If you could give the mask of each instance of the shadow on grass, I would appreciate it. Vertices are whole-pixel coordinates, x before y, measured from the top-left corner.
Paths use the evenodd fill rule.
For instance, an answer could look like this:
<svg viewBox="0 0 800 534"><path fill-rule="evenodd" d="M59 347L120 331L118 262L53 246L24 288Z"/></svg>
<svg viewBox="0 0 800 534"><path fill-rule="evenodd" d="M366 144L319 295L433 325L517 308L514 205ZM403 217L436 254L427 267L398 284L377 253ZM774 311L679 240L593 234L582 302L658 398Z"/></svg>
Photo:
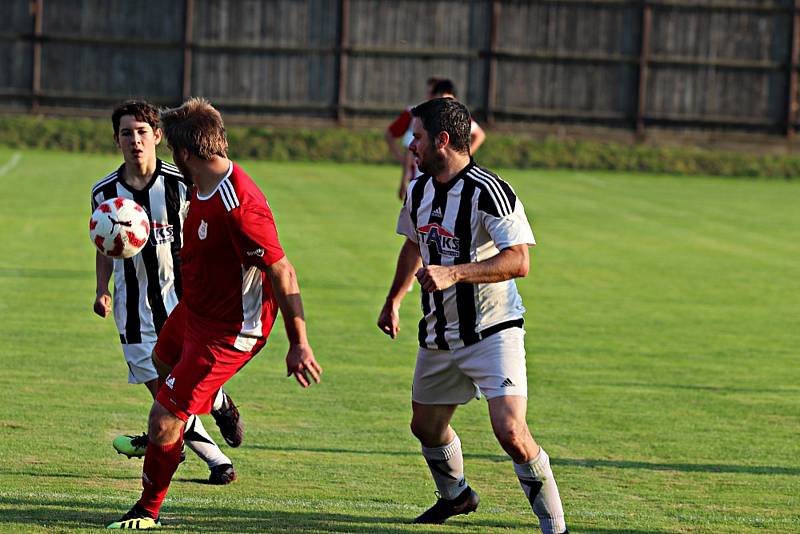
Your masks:
<svg viewBox="0 0 800 534"><path fill-rule="evenodd" d="M29 278L52 279L85 279L93 276L93 272L86 270L49 269L42 268L0 268L0 278Z"/></svg>
<svg viewBox="0 0 800 534"><path fill-rule="evenodd" d="M251 509L209 507L201 505L171 505L162 510L162 523L172 529L186 529L214 532L372 532L397 533L413 531L418 533L441 532L440 528L433 530L407 525L412 518L391 516L379 517L359 516L345 513L272 511ZM16 497L0 496L0 506L7 507L0 516L0 526L4 523L37 525L58 529L103 527L121 516L126 510L105 503L91 502L81 499L71 500L67 497L61 498L32 498L28 500ZM491 526L513 527L522 526L509 522L488 522Z"/></svg>
<svg viewBox="0 0 800 534"><path fill-rule="evenodd" d="M0 474L12 474L18 476L45 478L61 478L88 479L87 473L54 473L30 471L8 470L0 468ZM173 481L199 484L204 485L213 485L208 478L182 478L179 470ZM135 482L140 481L142 475L116 475L104 474L101 478L112 480L127 480Z"/></svg>
<svg viewBox="0 0 800 534"><path fill-rule="evenodd" d="M419 534L429 534L468 529L530 529L533 524L524 520L510 521L482 517L480 511L473 515L451 519L446 526L417 526L410 523L413 515L400 517L394 516L373 517L354 515L349 513L272 511L229 507L224 508L181 504L168 506L162 517L162 523L171 530L183 530L217 532L268 532L273 533L318 532L382 533L395 534L411 532ZM37 525L54 529L89 528L101 528L120 517L125 510L114 510L113 505L81 499L71 500L67 497L59 498L39 498L34 501L0 495L0 506L8 507L0 517L0 523ZM575 523L573 532L590 532L598 534L668 534L664 531L625 529L597 529L585 530Z"/></svg>
<svg viewBox="0 0 800 534"><path fill-rule="evenodd" d="M622 383L608 383L602 385L626 388L657 389L670 389L700 391L718 393L746 393L763 394L767 393L771 395L781 394L794 395L800 392L800 387L781 385L775 386L771 384L768 391L763 388L748 388L728 386L705 385L695 384L674 384L642 382L624 382Z"/></svg>
<svg viewBox="0 0 800 534"><path fill-rule="evenodd" d="M0 468L0 474L17 476L22 477L59 478L89 479L93 476L85 472L77 473L64 473L42 472L30 470L25 471L17 469ZM127 480L138 481L142 477L139 475L112 475L104 474L101 478L115 480Z"/></svg>
<svg viewBox="0 0 800 534"><path fill-rule="evenodd" d="M704 464L668 463L616 460L559 458L551 458L551 463L555 465L590 468L640 469L644 470L694 472L748 474L765 475L777 475L800 476L800 467L772 466L752 466L725 464ZM242 448L249 448L282 452L304 452L357 455L418 456L421 456L418 451L382 451L319 447L298 447L284 446L278 447L262 445L246 445ZM510 462L510 457L503 455L472 453L464 453L464 459L478 459L496 462Z"/></svg>

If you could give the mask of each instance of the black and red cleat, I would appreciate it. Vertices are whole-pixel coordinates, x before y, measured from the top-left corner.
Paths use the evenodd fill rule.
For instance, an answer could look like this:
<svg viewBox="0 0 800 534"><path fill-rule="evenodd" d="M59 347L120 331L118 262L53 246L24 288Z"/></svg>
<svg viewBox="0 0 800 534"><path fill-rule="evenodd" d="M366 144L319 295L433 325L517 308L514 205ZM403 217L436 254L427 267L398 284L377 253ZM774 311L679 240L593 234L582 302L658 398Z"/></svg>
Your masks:
<svg viewBox="0 0 800 534"><path fill-rule="evenodd" d="M232 483L237 479L237 475L232 464L222 464L210 468L210 472L209 483L213 485L226 485Z"/></svg>
<svg viewBox="0 0 800 534"><path fill-rule="evenodd" d="M228 394L223 391L223 406L218 410L212 410L211 415L213 416L223 438L229 446L235 448L240 446L243 440L244 432L244 426L241 420L239 411Z"/></svg>
<svg viewBox="0 0 800 534"><path fill-rule="evenodd" d="M443 523L449 518L456 515L467 514L473 512L477 509L480 500L478 494L468 486L465 490L454 499L448 500L440 497L434 505L414 520L414 523L423 524L439 524Z"/></svg>

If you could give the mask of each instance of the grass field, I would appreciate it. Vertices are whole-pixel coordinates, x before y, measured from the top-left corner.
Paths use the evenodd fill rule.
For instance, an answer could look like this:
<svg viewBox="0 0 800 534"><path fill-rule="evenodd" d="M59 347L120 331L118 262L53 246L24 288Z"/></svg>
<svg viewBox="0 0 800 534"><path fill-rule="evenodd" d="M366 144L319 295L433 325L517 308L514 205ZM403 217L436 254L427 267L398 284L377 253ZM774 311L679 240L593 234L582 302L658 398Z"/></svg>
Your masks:
<svg viewBox="0 0 800 534"><path fill-rule="evenodd" d="M524 201L538 239L530 276L519 284L528 309L529 417L535 434L551 455L571 532L602 534L800 532L800 303L800 183L570 172L502 171ZM312 343L325 372L323 384L304 392L283 375L285 338L280 327L262 354L229 383L248 426L243 447L227 451L235 463L241 479L229 488L204 485L208 470L192 454L178 471L161 516L169 532L527 532L535 524L509 462L491 434L484 400L460 408L453 423L464 444L467 478L483 497L479 512L438 527L417 527L407 522L434 501L433 484L408 428L410 382L414 360L418 291L404 302L400 339L392 342L374 327L402 240L393 233L397 208L394 167L243 162L265 191L274 210L284 247L299 272ZM92 315L94 251L87 237L89 187L119 163L115 157L0 149L0 532L94 532L126 511L139 495L141 462L116 455L109 443L117 433L142 431L150 400L143 386L130 387L113 323Z"/></svg>

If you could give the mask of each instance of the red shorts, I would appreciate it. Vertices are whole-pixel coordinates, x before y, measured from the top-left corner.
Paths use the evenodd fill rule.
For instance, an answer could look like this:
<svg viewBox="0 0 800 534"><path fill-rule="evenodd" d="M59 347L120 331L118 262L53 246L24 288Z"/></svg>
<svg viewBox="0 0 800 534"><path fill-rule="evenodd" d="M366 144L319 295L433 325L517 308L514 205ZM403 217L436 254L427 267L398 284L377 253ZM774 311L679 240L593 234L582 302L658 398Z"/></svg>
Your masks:
<svg viewBox="0 0 800 534"><path fill-rule="evenodd" d="M193 414L204 414L210 412L215 394L226 382L263 348L267 339L260 337L244 337L228 330L223 330L193 314L180 302L171 313L160 332L155 352L159 360L173 367L171 372L159 390L156 400L175 415L185 421Z"/></svg>

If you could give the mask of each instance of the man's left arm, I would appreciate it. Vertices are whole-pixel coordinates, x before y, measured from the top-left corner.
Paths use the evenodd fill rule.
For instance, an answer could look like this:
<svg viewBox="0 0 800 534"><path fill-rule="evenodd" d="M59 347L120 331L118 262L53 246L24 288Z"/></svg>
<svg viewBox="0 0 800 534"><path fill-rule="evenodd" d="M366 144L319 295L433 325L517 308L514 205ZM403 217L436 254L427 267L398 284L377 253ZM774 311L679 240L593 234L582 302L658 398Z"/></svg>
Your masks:
<svg viewBox="0 0 800 534"><path fill-rule="evenodd" d="M416 276L424 290L428 292L439 291L446 289L459 282L472 283L494 283L527 276L529 269L529 257L528 244L520 244L507 247L491 258L482 261L449 266L429 265L418 270Z"/></svg>
<svg viewBox="0 0 800 534"><path fill-rule="evenodd" d="M235 212L238 219L233 234L236 238L234 242L243 264L257 267L266 273L268 277L282 315L289 343L289 347L286 358L287 376L294 375L301 387L308 387L313 382L319 383L322 370L315 358L307 338L305 321L301 296L295 270L285 255L279 241L273 215L265 199L262 204L254 203L243 206Z"/></svg>
<svg viewBox="0 0 800 534"><path fill-rule="evenodd" d="M282 315L289 344L289 348L286 356L287 376L294 375L299 384L304 388L310 386L312 381L319 383L322 370L316 360L307 338L303 306L295 269L285 256L276 262L268 266L265 270L268 276Z"/></svg>

